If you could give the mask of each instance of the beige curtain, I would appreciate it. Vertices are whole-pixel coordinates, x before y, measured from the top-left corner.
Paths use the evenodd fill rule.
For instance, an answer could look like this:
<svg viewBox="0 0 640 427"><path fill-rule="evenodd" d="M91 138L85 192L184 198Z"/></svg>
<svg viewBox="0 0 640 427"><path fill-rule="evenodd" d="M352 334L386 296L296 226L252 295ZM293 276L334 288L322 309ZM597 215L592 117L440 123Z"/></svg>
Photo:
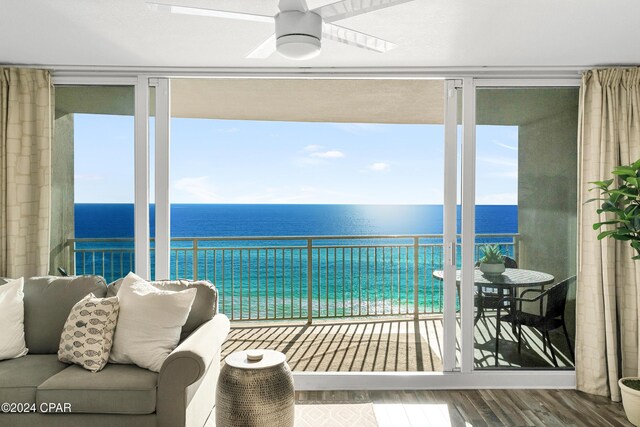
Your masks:
<svg viewBox="0 0 640 427"><path fill-rule="evenodd" d="M617 380L622 376L638 376L639 354L640 262L630 260L634 253L627 242L620 242L610 239L598 241L591 224L599 221L595 203L585 204L580 203L579 268L579 284L577 290L576 327L576 376L578 389L589 393L607 396L618 402L621 398ZM579 142L581 149L581 160L580 197L582 202L596 195L587 190L594 186L588 182L611 178L611 172L615 166L631 163L640 158L640 68L617 69L590 70L583 75L580 96Z"/></svg>
<svg viewBox="0 0 640 427"><path fill-rule="evenodd" d="M13 277L41 275L48 273L49 252L52 114L52 103L53 89L49 72L44 70L7 68L0 68L0 276Z"/></svg>

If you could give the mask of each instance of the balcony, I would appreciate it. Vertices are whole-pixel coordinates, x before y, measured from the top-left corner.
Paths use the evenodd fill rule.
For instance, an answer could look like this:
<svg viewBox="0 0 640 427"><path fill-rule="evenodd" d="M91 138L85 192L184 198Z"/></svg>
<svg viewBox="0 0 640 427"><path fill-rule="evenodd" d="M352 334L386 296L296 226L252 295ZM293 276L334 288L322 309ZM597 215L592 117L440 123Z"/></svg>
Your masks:
<svg viewBox="0 0 640 427"><path fill-rule="evenodd" d="M171 258L172 278L207 279L215 283L219 291L219 309L232 320L232 332L224 348L224 354L242 349L264 347L278 349L288 355L292 369L306 371L437 371L442 369L442 321L443 301L442 282L433 277L433 271L443 268L443 247L441 235L397 236L321 236L172 238ZM127 274L134 266L133 239L75 239L69 241L67 247L70 271L80 274L99 274L112 281ZM543 352L542 339L536 330L523 331L527 344L520 355L515 349L516 338L504 328L499 365L513 367L551 365L551 361ZM476 326L476 365L490 367L494 364L495 313L489 312ZM518 259L518 235L477 235L476 253L484 242L498 243L506 254ZM569 366L568 351L560 345L558 349L560 366Z"/></svg>
<svg viewBox="0 0 640 427"><path fill-rule="evenodd" d="M442 235L404 235L398 236L225 237L191 238L173 238L171 252L172 278L203 279L212 281L219 290L219 308L233 321L294 320L335 319L443 313L442 282L433 277L433 270L443 269ZM134 268L133 239L74 239L67 242L71 270L77 274L100 274L109 282L124 276ZM507 234L478 235L476 247L477 256L483 242L498 242L505 253L517 258L518 246L517 235Z"/></svg>

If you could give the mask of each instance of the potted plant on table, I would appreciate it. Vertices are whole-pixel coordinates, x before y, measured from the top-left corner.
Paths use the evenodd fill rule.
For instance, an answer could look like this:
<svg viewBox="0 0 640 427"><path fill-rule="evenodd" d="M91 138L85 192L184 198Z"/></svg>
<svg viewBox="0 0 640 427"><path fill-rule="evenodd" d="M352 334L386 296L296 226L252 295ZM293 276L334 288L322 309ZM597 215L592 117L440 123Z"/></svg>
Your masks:
<svg viewBox="0 0 640 427"><path fill-rule="evenodd" d="M482 272L486 274L501 274L505 271L504 256L498 244L492 244L490 245L485 245L481 247L482 255L479 267Z"/></svg>
<svg viewBox="0 0 640 427"><path fill-rule="evenodd" d="M598 241L608 237L621 241L627 241L634 250L635 254L632 259L636 260L640 259L640 159L630 165L616 167L612 173L615 177L604 181L592 182L596 186L591 190L600 190L600 196L586 202L598 201L602 203L596 213L606 215L604 220L593 225L593 230L600 230ZM640 426L640 377L627 377L619 380L625 412L630 422L636 426Z"/></svg>

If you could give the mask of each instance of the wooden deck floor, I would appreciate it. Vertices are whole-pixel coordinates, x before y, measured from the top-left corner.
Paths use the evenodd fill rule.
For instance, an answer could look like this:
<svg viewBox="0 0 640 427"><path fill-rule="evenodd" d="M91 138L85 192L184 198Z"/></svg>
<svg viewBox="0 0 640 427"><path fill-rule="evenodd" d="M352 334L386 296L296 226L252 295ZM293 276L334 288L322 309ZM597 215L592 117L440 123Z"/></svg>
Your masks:
<svg viewBox="0 0 640 427"><path fill-rule="evenodd" d="M292 370L297 371L330 372L383 372L438 371L442 369L443 321L441 317L424 316L417 319L412 317L382 320L318 321L310 325L298 323L263 322L254 324L238 323L232 324L232 332L223 347L223 358L235 351L259 348L275 349L284 353ZM534 330L523 330L522 352L518 353L516 339L507 325L503 324L498 361L499 368L553 367L550 356L544 353L540 334ZM495 328L495 317L489 315L479 321L475 330L475 363L478 368L494 368ZM557 351L559 367L572 367L563 335L552 333L552 340Z"/></svg>

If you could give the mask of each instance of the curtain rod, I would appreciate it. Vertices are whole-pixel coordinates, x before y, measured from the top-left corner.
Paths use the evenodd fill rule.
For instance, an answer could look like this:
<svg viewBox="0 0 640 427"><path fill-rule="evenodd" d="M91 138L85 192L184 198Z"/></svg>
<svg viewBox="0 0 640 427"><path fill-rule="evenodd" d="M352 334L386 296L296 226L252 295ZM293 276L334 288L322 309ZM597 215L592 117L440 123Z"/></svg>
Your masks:
<svg viewBox="0 0 640 427"><path fill-rule="evenodd" d="M146 67L124 66L89 66L34 64L9 64L5 66L32 68L42 68L51 70L54 76L96 77L131 77L141 75L147 75L151 77L203 77L236 78L342 78L380 79L382 78L397 79L461 78L466 77L489 78L531 78L542 79L579 78L582 72L590 68L581 66L525 67L516 66L504 67Z"/></svg>

